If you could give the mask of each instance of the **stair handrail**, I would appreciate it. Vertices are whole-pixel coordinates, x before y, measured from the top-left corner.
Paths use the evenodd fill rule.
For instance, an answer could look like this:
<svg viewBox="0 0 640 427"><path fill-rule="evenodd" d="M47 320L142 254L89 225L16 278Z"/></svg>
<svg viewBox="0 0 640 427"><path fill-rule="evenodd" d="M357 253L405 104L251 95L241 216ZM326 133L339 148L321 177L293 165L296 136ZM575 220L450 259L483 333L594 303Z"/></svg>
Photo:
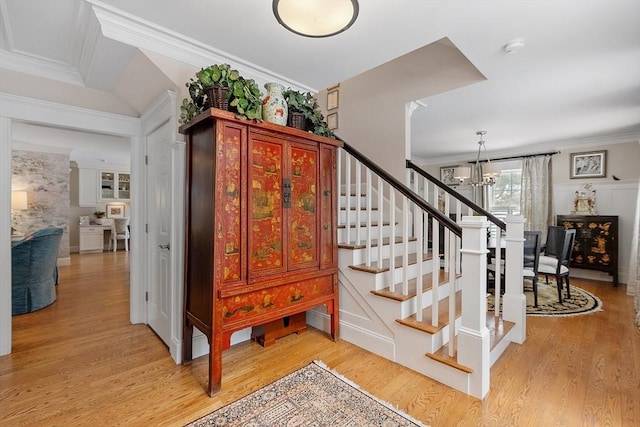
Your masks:
<svg viewBox="0 0 640 427"><path fill-rule="evenodd" d="M440 181L414 163L410 160L406 160L406 167L413 170L425 178L444 191L450 194L455 198L459 200L469 207L475 212L483 216L486 216L488 220L504 231L506 231L506 223L485 209L481 207L466 197Z"/></svg>
<svg viewBox="0 0 640 427"><path fill-rule="evenodd" d="M417 206L437 219L439 223L451 230L457 236L462 237L462 229L457 223L447 216L446 216L427 202L421 197L408 187L383 169L370 159L359 151L340 138L335 137L343 143L343 149L379 176L395 189L405 196Z"/></svg>

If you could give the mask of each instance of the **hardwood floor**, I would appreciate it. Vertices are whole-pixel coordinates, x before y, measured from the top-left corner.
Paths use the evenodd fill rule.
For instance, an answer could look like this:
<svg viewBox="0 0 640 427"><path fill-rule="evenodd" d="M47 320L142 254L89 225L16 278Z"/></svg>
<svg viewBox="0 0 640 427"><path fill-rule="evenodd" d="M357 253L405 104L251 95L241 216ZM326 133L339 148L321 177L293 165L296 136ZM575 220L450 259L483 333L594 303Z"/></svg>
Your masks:
<svg viewBox="0 0 640 427"><path fill-rule="evenodd" d="M622 286L615 288L609 284L572 279L572 283L597 294L604 303L604 311L584 316L557 318L528 317L527 341L521 346L512 344L492 369L491 391L483 401L475 399L343 341L332 343L327 335L311 328L304 334L285 337L266 349L253 342L244 342L224 352L222 394L212 399L206 395L207 357L196 359L192 366L175 365L164 345L148 327L129 324L128 254L121 251L98 254L72 255L72 266L61 267L57 302L42 310L13 318L13 353L0 358L0 423L4 426L44 426L183 425L270 382L316 359L352 380L369 392L433 426L640 426L640 334L633 323L633 302Z"/></svg>

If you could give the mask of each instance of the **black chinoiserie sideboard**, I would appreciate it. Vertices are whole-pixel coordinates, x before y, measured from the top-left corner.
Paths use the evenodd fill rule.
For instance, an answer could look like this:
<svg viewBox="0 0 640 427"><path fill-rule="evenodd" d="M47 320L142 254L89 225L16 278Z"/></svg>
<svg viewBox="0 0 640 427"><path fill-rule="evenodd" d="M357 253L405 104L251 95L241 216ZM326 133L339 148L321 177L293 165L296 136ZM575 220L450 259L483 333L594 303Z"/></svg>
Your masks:
<svg viewBox="0 0 640 427"><path fill-rule="evenodd" d="M576 229L576 235L570 267L597 270L606 272L613 277L613 285L618 286L618 216L584 215L557 215L557 224L572 229Z"/></svg>

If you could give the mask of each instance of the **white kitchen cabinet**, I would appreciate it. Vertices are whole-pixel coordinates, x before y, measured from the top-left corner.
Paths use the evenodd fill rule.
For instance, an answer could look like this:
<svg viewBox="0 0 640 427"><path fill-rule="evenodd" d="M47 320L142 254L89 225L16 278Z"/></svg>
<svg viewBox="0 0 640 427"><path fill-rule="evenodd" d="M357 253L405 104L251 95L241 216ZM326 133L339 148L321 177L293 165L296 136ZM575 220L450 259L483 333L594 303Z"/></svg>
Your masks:
<svg viewBox="0 0 640 427"><path fill-rule="evenodd" d="M98 171L94 169L89 169L79 168L78 172L79 183L78 181L79 201L79 207L96 207L98 204Z"/></svg>
<svg viewBox="0 0 640 427"><path fill-rule="evenodd" d="M80 244L79 251L80 253L95 252L102 252L104 249L104 228L101 226L80 226Z"/></svg>
<svg viewBox="0 0 640 427"><path fill-rule="evenodd" d="M102 171L100 173L100 199L104 201L117 200L129 200L130 196L130 173L126 172Z"/></svg>

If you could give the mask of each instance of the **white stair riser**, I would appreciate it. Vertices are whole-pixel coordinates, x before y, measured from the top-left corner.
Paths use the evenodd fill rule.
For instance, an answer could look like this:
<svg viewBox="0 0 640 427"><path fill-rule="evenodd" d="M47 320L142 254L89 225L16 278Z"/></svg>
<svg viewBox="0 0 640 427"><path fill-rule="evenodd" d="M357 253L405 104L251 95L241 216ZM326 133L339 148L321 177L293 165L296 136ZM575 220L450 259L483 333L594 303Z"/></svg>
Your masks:
<svg viewBox="0 0 640 427"><path fill-rule="evenodd" d="M340 195L339 200L339 206L343 208L346 206L347 201L347 197L344 195ZM350 207L355 207L357 203L357 197L355 196L351 196L350 195L349 200ZM360 206L362 207L366 207L367 205L367 201L366 196L361 196L360 199ZM377 198L374 197L371 201L371 204L373 208L377 207Z"/></svg>
<svg viewBox="0 0 640 427"><path fill-rule="evenodd" d="M338 220L338 224L345 224L348 216L351 224L357 223L357 210L352 209L347 212L344 208L339 211ZM367 222L367 210L360 210L359 221L362 225ZM371 222L377 222L379 217L379 211L373 210L371 213Z"/></svg>
<svg viewBox="0 0 640 427"><path fill-rule="evenodd" d="M360 249L345 250L345 261L350 263L347 265L358 265L364 263L366 260L366 248ZM383 245L382 250L382 260L389 258L391 249L390 245ZM377 261L378 257L378 247L374 245L371 249L371 261ZM408 244L408 249L410 254L414 254L416 251L417 241L410 241ZM396 243L394 246L396 255L402 254L404 243Z"/></svg>
<svg viewBox="0 0 640 427"><path fill-rule="evenodd" d="M356 241L357 235L357 229L354 222L349 229L345 228L338 228L338 242L341 243L348 242L352 242ZM362 240L366 239L367 235L367 231L370 230L372 239L378 239L378 226L376 225L369 228L363 226L359 227L360 229L360 239ZM383 237L389 237L391 230L391 225L382 225L382 233ZM396 236L399 236L401 230L396 224Z"/></svg>

